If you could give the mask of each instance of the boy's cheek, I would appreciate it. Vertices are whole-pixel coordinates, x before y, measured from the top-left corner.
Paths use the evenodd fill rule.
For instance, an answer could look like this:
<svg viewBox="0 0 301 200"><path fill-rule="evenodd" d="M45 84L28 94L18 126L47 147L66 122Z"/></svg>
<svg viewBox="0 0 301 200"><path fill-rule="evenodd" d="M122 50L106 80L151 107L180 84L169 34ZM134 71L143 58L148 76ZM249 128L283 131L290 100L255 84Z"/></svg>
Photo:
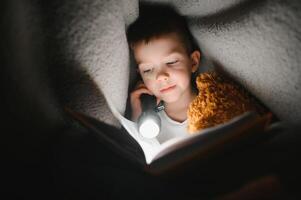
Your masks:
<svg viewBox="0 0 301 200"><path fill-rule="evenodd" d="M153 84L148 80L144 80L145 86L150 90L152 90L153 86Z"/></svg>
<svg viewBox="0 0 301 200"><path fill-rule="evenodd" d="M146 81L144 82L148 81L152 81L156 79L156 74L154 73L150 74L146 74L142 76L144 78L142 79Z"/></svg>
<svg viewBox="0 0 301 200"><path fill-rule="evenodd" d="M156 88L155 84L151 81L146 80L145 82L144 80L145 85L149 91L150 90L152 93L156 94L156 89L154 88Z"/></svg>

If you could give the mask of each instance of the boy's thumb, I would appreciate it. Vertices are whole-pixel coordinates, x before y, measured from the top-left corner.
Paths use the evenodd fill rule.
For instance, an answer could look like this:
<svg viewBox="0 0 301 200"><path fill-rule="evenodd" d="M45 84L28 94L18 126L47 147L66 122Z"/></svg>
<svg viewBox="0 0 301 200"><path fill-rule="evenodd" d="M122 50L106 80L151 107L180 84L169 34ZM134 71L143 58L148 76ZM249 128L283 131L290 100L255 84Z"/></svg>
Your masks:
<svg viewBox="0 0 301 200"><path fill-rule="evenodd" d="M161 99L157 98L156 106L157 104L158 106L161 101Z"/></svg>

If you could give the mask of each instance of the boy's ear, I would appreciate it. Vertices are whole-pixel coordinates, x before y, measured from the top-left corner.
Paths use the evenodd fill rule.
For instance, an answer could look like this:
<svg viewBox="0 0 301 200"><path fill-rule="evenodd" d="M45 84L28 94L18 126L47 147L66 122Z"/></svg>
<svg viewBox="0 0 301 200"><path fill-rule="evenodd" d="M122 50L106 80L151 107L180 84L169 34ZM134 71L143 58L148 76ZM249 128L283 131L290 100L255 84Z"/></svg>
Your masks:
<svg viewBox="0 0 301 200"><path fill-rule="evenodd" d="M192 71L193 73L197 71L200 63L200 55L201 57L200 51L196 50L194 51L190 54L190 56L192 63Z"/></svg>

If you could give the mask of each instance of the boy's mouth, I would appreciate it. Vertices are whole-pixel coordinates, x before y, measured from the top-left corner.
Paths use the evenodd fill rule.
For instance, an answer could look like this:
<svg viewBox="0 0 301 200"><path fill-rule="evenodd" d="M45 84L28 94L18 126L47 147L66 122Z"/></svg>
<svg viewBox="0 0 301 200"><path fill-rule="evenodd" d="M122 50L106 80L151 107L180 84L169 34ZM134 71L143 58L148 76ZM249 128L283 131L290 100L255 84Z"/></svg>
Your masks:
<svg viewBox="0 0 301 200"><path fill-rule="evenodd" d="M162 89L159 91L162 93L168 92L175 88L176 85L171 85L173 86L169 86Z"/></svg>

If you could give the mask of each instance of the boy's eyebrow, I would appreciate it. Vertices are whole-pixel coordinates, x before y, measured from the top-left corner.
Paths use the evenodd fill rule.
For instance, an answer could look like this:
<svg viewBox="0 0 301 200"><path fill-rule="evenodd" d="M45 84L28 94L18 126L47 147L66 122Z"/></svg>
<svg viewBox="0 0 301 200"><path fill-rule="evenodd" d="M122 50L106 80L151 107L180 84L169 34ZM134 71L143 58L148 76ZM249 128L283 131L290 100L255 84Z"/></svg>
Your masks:
<svg viewBox="0 0 301 200"><path fill-rule="evenodd" d="M178 51L174 51L172 52L165 57L166 58L170 58L168 57L180 55L180 53Z"/></svg>
<svg viewBox="0 0 301 200"><path fill-rule="evenodd" d="M145 64L141 61L137 61L137 64L138 68L141 64Z"/></svg>
<svg viewBox="0 0 301 200"><path fill-rule="evenodd" d="M166 56L163 57L165 58L169 58L170 56L177 55L181 55L181 50L178 49L180 48L174 47L171 49L170 48L170 52L169 50ZM144 63L140 60L136 60L136 61L138 67L141 63L142 64Z"/></svg>
<svg viewBox="0 0 301 200"><path fill-rule="evenodd" d="M172 51L172 52L165 56L164 59L168 59L173 56L177 56L181 55L179 51ZM138 60L136 62L138 67L142 64L149 64L147 63L143 63L142 61Z"/></svg>
<svg viewBox="0 0 301 200"><path fill-rule="evenodd" d="M149 63L145 63L141 62L139 63L137 63L137 65L138 67L142 65L147 65L148 66L153 65Z"/></svg>

